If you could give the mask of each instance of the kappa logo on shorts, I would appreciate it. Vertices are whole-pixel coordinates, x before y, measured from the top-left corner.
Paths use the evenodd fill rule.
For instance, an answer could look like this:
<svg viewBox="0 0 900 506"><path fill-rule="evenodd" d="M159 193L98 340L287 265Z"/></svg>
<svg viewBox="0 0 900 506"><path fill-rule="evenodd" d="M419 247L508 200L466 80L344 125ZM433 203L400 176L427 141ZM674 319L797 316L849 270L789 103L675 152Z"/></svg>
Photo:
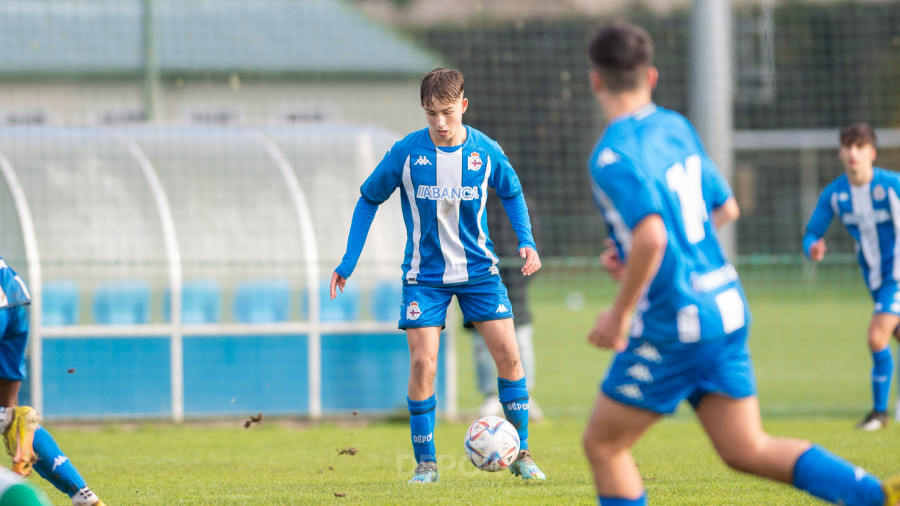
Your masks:
<svg viewBox="0 0 900 506"><path fill-rule="evenodd" d="M505 313L509 312L509 310L505 305L501 303L498 307L495 312L498 313Z"/></svg>
<svg viewBox="0 0 900 506"><path fill-rule="evenodd" d="M624 384L626 385L621 385L616 388L616 392L625 397L636 400L643 400L643 395L639 386L635 384Z"/></svg>
<svg viewBox="0 0 900 506"><path fill-rule="evenodd" d="M638 363L634 365L626 370L626 374L630 377L636 380L644 383L648 383L653 382L653 378L648 367L646 365Z"/></svg>
<svg viewBox="0 0 900 506"><path fill-rule="evenodd" d="M634 354L648 361L656 363L660 363L662 360L660 355L658 351L654 346L647 342L645 342L634 350Z"/></svg>
<svg viewBox="0 0 900 506"><path fill-rule="evenodd" d="M408 320L414 320L418 319L422 312L421 312L418 302L413 301L407 306L406 316Z"/></svg>

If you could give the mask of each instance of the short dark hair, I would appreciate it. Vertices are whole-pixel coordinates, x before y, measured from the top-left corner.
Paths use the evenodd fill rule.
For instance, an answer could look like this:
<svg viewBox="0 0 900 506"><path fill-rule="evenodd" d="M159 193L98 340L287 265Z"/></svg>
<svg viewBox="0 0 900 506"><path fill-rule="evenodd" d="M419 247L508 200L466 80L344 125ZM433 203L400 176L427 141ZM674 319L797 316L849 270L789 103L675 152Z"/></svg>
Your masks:
<svg viewBox="0 0 900 506"><path fill-rule="evenodd" d="M424 76L420 85L420 98L422 107L426 107L436 100L446 103L454 102L463 96L464 88L464 76L458 69L436 68Z"/></svg>
<svg viewBox="0 0 900 506"><path fill-rule="evenodd" d="M615 21L598 29L591 38L588 48L589 58L610 91L615 92L630 90L638 86L646 68L653 64L654 52L654 44L648 33L641 27L622 21Z"/></svg>
<svg viewBox="0 0 900 506"><path fill-rule="evenodd" d="M874 148L876 145L876 135L874 129L866 123L859 122L849 124L843 127L840 132L840 142L841 146L847 146L871 144Z"/></svg>

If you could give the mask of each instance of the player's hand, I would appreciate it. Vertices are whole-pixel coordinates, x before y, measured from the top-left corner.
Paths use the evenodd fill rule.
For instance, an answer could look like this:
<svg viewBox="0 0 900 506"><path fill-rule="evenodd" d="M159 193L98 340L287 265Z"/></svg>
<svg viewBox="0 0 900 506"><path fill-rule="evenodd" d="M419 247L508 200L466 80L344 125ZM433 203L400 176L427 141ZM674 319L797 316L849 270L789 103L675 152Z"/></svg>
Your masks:
<svg viewBox="0 0 900 506"><path fill-rule="evenodd" d="M588 336L588 341L598 347L605 349L613 349L617 351L621 351L625 349L627 343L625 336L628 325L628 318L624 315L618 313L611 308L609 308L600 313L593 328L591 330Z"/></svg>
<svg viewBox="0 0 900 506"><path fill-rule="evenodd" d="M333 272L332 277L330 283L330 297L332 300L336 297L338 287L342 293L347 281L347 279L341 276L337 272Z"/></svg>
<svg viewBox="0 0 900 506"><path fill-rule="evenodd" d="M817 262L822 260L827 250L826 243L823 237L811 244L809 251L809 256L811 260Z"/></svg>
<svg viewBox="0 0 900 506"><path fill-rule="evenodd" d="M611 278L616 281L620 281L624 278L625 270L625 265L621 260L618 254L618 251L612 239L607 238L604 242L606 248L601 254L599 258L601 263Z"/></svg>
<svg viewBox="0 0 900 506"><path fill-rule="evenodd" d="M538 253L533 248L527 247L523 247L518 250L521 258L525 259L525 263L521 270L524 276L529 276L541 268L541 262Z"/></svg>

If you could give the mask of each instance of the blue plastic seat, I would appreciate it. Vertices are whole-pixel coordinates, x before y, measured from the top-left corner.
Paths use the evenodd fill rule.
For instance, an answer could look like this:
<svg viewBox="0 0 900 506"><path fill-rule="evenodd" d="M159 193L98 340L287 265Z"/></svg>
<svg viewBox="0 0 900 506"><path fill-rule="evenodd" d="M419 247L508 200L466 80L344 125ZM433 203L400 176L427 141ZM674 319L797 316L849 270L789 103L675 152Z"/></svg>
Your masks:
<svg viewBox="0 0 900 506"><path fill-rule="evenodd" d="M402 286L399 280L394 279L390 280L379 280L374 286L372 292L371 308L372 316L376 321L383 322L397 322L400 318L400 306L402 302Z"/></svg>
<svg viewBox="0 0 900 506"><path fill-rule="evenodd" d="M149 321L150 307L150 288L147 282L140 280L122 280L124 281L107 282L98 284L94 292L93 305L93 315L96 322L100 324L144 324Z"/></svg>
<svg viewBox="0 0 900 506"><path fill-rule="evenodd" d="M71 280L58 280L42 284L42 324L47 325L73 325L78 323L80 312L80 296L78 284Z"/></svg>
<svg viewBox="0 0 900 506"><path fill-rule="evenodd" d="M288 320L291 306L291 292L289 283L283 279L266 279L240 282L235 289L234 304L234 316L236 321L243 323L266 323L283 322Z"/></svg>
<svg viewBox="0 0 900 506"><path fill-rule="evenodd" d="M182 289L182 323L189 324L217 323L221 322L222 304L222 297L220 284L216 280L206 279L197 279L183 282ZM164 295L163 308L164 319L168 322L171 318L170 290L167 289Z"/></svg>

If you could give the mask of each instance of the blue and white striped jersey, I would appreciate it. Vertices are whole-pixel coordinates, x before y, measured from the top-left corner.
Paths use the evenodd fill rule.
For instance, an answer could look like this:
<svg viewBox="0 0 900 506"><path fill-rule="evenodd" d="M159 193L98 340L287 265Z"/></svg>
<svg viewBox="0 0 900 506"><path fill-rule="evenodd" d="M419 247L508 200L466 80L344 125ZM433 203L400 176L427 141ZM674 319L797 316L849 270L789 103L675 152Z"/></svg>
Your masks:
<svg viewBox="0 0 900 506"><path fill-rule="evenodd" d="M637 306L630 335L653 341L691 342L722 337L742 328L750 321L749 308L735 268L729 263L720 245L712 218L712 210L724 204L731 195L730 188L706 153L694 129L683 115L658 107L652 103L630 115L614 120L596 145L589 161L593 195L622 259L627 262L633 228L645 217L656 213L663 219L668 235L668 243L660 267Z"/></svg>
<svg viewBox="0 0 900 506"><path fill-rule="evenodd" d="M24 283L16 272L10 267L6 263L1 257L0 260L0 309L31 303L30 295Z"/></svg>
<svg viewBox="0 0 900 506"><path fill-rule="evenodd" d="M362 198L376 206L388 199L395 189L400 189L402 211L407 231L407 241L402 269L404 283L431 286L455 285L479 280L498 273L498 260L489 237L485 210L487 188L494 188L500 199L513 199L523 194L520 182L511 164L497 143L476 129L466 126L467 138L463 145L450 148L436 147L430 137L427 128L411 133L394 145L360 188ZM534 247L526 212L525 234L519 238L523 245Z"/></svg>
<svg viewBox="0 0 900 506"><path fill-rule="evenodd" d="M876 290L886 283L897 284L900 279L900 196L900 174L881 168L875 167L872 181L866 185L857 187L850 184L846 174L842 174L828 185L821 194L816 207L807 225L803 243L804 251L808 256L810 245L824 235L834 216L838 216L855 241L858 260L865 280L870 290Z"/></svg>

